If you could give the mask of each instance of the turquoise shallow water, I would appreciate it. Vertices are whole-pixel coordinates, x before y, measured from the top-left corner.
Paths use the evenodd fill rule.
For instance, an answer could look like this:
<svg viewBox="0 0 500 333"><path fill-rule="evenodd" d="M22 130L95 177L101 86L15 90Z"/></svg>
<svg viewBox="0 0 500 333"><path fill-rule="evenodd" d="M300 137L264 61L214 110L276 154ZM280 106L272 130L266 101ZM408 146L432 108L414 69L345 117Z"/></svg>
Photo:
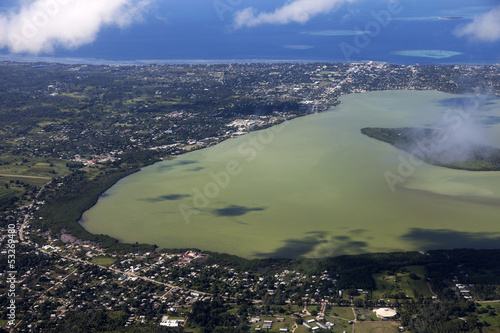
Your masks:
<svg viewBox="0 0 500 333"><path fill-rule="evenodd" d="M500 228L497 221L500 210L500 172L472 172L447 169L420 163L407 154L387 144L363 136L359 130L364 127L388 127L421 126L446 120L452 122L460 118L449 117L451 111L467 112L467 119L474 119L474 130L491 144L500 147L500 127L496 120L500 115L500 102L492 99L482 103L478 110L463 108L464 101L456 96L438 92L386 91L349 95L342 98L343 104L328 112L292 120L276 127L226 141L214 147L186 154L172 161L160 162L122 180L107 192L94 207L83 215L83 226L91 232L110 235L124 241L156 244L162 247L191 247L234 254L246 257L314 257L378 251L413 250L460 247L491 248L500 245ZM408 165L401 161L414 161Z"/></svg>

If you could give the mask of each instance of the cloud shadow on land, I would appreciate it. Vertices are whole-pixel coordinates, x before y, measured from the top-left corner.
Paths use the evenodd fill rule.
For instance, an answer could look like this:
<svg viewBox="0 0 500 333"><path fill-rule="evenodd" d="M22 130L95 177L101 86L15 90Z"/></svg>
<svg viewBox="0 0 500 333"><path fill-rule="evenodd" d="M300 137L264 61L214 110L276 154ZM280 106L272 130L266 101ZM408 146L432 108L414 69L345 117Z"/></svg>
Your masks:
<svg viewBox="0 0 500 333"><path fill-rule="evenodd" d="M490 249L494 249L500 246L500 232L463 232L446 229L430 229L412 228L408 233L402 236L402 240L410 242L415 246L422 250L452 249L459 248Z"/></svg>
<svg viewBox="0 0 500 333"><path fill-rule="evenodd" d="M170 195L165 195L154 198L151 198L141 199L142 201L153 202L172 201L179 200L185 198L191 197L191 195L181 194L172 194Z"/></svg>
<svg viewBox="0 0 500 333"><path fill-rule="evenodd" d="M236 205L231 205L224 208L218 209L214 209L213 212L216 216L221 217L232 217L241 216L253 211L262 211L266 209L267 208L258 207L254 208Z"/></svg>
<svg viewBox="0 0 500 333"><path fill-rule="evenodd" d="M329 237L321 239L317 237L308 236L301 239L289 239L285 241L285 245L273 252L265 253L255 253L255 256L265 258L299 258L311 253L313 250L312 257L315 258L334 257L349 254L359 254L367 252L368 243L361 241L354 241L348 236L338 236L334 237L335 241L332 241Z"/></svg>

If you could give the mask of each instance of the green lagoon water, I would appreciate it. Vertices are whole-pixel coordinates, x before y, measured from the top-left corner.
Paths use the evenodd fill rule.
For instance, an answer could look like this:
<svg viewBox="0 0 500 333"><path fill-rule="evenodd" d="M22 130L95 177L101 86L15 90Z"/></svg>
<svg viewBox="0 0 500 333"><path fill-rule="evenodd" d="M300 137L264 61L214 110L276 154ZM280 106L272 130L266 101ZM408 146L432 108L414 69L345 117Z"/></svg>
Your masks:
<svg viewBox="0 0 500 333"><path fill-rule="evenodd" d="M364 127L402 127L423 126L439 121L450 107L447 102L459 97L439 92L387 91L348 95L342 98L343 104L328 112L295 119L273 128L226 141L214 147L189 153L174 160L160 162L122 180L106 192L96 205L84 214L82 224L89 232L110 235L126 242L150 243L169 248L194 248L228 253L250 258L261 257L317 257L378 251L419 250L462 247L491 248L500 246L500 172L470 172L420 164L409 170L401 167L401 160L411 160L408 154L387 144L362 135L359 130ZM500 110L500 101L490 100L472 115L474 119L489 120L482 132L494 146L500 147ZM394 183L392 190L386 179L387 174L400 176L404 183Z"/></svg>

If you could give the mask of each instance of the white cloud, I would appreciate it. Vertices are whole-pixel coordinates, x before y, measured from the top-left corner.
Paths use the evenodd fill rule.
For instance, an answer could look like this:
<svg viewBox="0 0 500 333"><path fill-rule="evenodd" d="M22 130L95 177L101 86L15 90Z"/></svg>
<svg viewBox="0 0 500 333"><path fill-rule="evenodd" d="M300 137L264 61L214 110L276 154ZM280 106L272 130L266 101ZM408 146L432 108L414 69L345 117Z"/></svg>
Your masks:
<svg viewBox="0 0 500 333"><path fill-rule="evenodd" d="M0 48L8 48L11 53L26 53L37 54L43 52L52 52L56 46L72 49L93 42L96 38L99 31L105 26L113 25L121 27L125 27L133 22L141 19L141 15L154 0L32 0L22 2L21 8L17 12L8 14L0 14Z"/></svg>
<svg viewBox="0 0 500 333"><path fill-rule="evenodd" d="M240 11L235 14L234 24L237 29L245 26L252 27L264 24L286 24L292 22L305 23L316 15L329 12L343 4L358 1L356 0L294 0L277 9L273 12L263 12L256 14L254 9L249 7Z"/></svg>
<svg viewBox="0 0 500 333"><path fill-rule="evenodd" d="M496 8L485 14L481 15L475 17L472 22L462 27L458 28L455 32L457 36L462 37L466 36L471 38L475 40L487 42L494 42L500 40L500 6L496 7Z"/></svg>

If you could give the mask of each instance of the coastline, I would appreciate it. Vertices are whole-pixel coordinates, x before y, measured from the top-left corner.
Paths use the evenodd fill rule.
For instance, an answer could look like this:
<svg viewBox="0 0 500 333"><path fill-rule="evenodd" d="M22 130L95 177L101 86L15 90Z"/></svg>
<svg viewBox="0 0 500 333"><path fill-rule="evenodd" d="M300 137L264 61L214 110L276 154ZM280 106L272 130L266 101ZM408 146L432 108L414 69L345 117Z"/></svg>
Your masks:
<svg viewBox="0 0 500 333"><path fill-rule="evenodd" d="M102 191L97 197L95 201L96 202L102 194L111 188L115 183L110 186ZM346 92L348 93L343 93L342 96L349 95L347 94L351 94L354 92ZM126 177L126 175L123 176L118 179L117 178L117 182ZM179 156L184 155L189 151L187 151L180 154L176 156ZM144 167L148 166L157 162L158 161L154 161L154 163L149 164L142 166ZM391 89L391 91L394 90L402 90L400 89ZM227 140L221 140L219 143L226 141ZM81 217L80 218L77 222L76 220L77 224L80 221ZM227 139L231 138L229 137L225 138ZM201 149L205 148L206 147L202 147ZM331 107L328 109L331 110ZM124 244L128 244L126 243L121 243ZM273 126L275 125L277 124L273 124ZM83 214L84 210L82 213ZM440 89L439 91L441 91ZM94 204L95 206L95 203ZM81 224L80 225L81 227Z"/></svg>
<svg viewBox="0 0 500 333"><path fill-rule="evenodd" d="M0 62L38 63L55 64L75 65L134 66L165 65L205 65L228 64L272 64L295 63L309 64L320 63L326 63L333 64L337 63L352 64L364 64L372 62L375 63L399 65L419 65L419 58L421 61L430 60L426 57L407 57L414 59L414 61L402 61L406 57L402 57L401 61L384 61L367 59L346 61L346 59L273 59L266 58L230 59L145 59L123 60L116 60L93 58L65 57L23 56L25 55L0 54ZM420 66L431 65L440 66L452 65L475 66L500 65L496 62L440 62L435 60L431 63Z"/></svg>
<svg viewBox="0 0 500 333"><path fill-rule="evenodd" d="M190 243L185 243L190 245L191 246L195 246L202 249L206 250L206 246L202 245L195 241L194 241ZM255 204L251 207L262 207L264 206L260 203L253 203ZM211 250L220 252L224 252L225 251L220 250L216 250L212 248L208 248ZM227 250L226 253L230 253L235 254L235 252L231 252L231 248L228 248L228 252ZM176 190L180 192L174 192L177 193L187 193L178 189ZM171 244L175 247L179 247L178 243L174 243L176 244ZM268 251L265 253L276 253L273 251ZM422 247L417 248L420 249L427 249L429 248ZM152 197L156 197L156 193L150 196ZM158 243L159 244L160 244L162 248L166 245ZM241 220L244 222L249 222L246 220ZM270 258L275 258L274 256L270 256ZM447 198L443 197L443 199L448 200ZM172 192L165 192L169 194ZM200 222L200 224L204 224L202 223ZM225 202L227 201L222 200ZM219 206L215 207L218 208ZM353 96L353 94L350 95ZM106 232L108 232L107 229ZM426 93L428 92L423 92ZM317 115L320 116L322 115ZM129 240L130 242L130 237ZM167 245L168 247L168 242ZM393 251L388 251L391 252ZM278 257L277 255L276 258Z"/></svg>

